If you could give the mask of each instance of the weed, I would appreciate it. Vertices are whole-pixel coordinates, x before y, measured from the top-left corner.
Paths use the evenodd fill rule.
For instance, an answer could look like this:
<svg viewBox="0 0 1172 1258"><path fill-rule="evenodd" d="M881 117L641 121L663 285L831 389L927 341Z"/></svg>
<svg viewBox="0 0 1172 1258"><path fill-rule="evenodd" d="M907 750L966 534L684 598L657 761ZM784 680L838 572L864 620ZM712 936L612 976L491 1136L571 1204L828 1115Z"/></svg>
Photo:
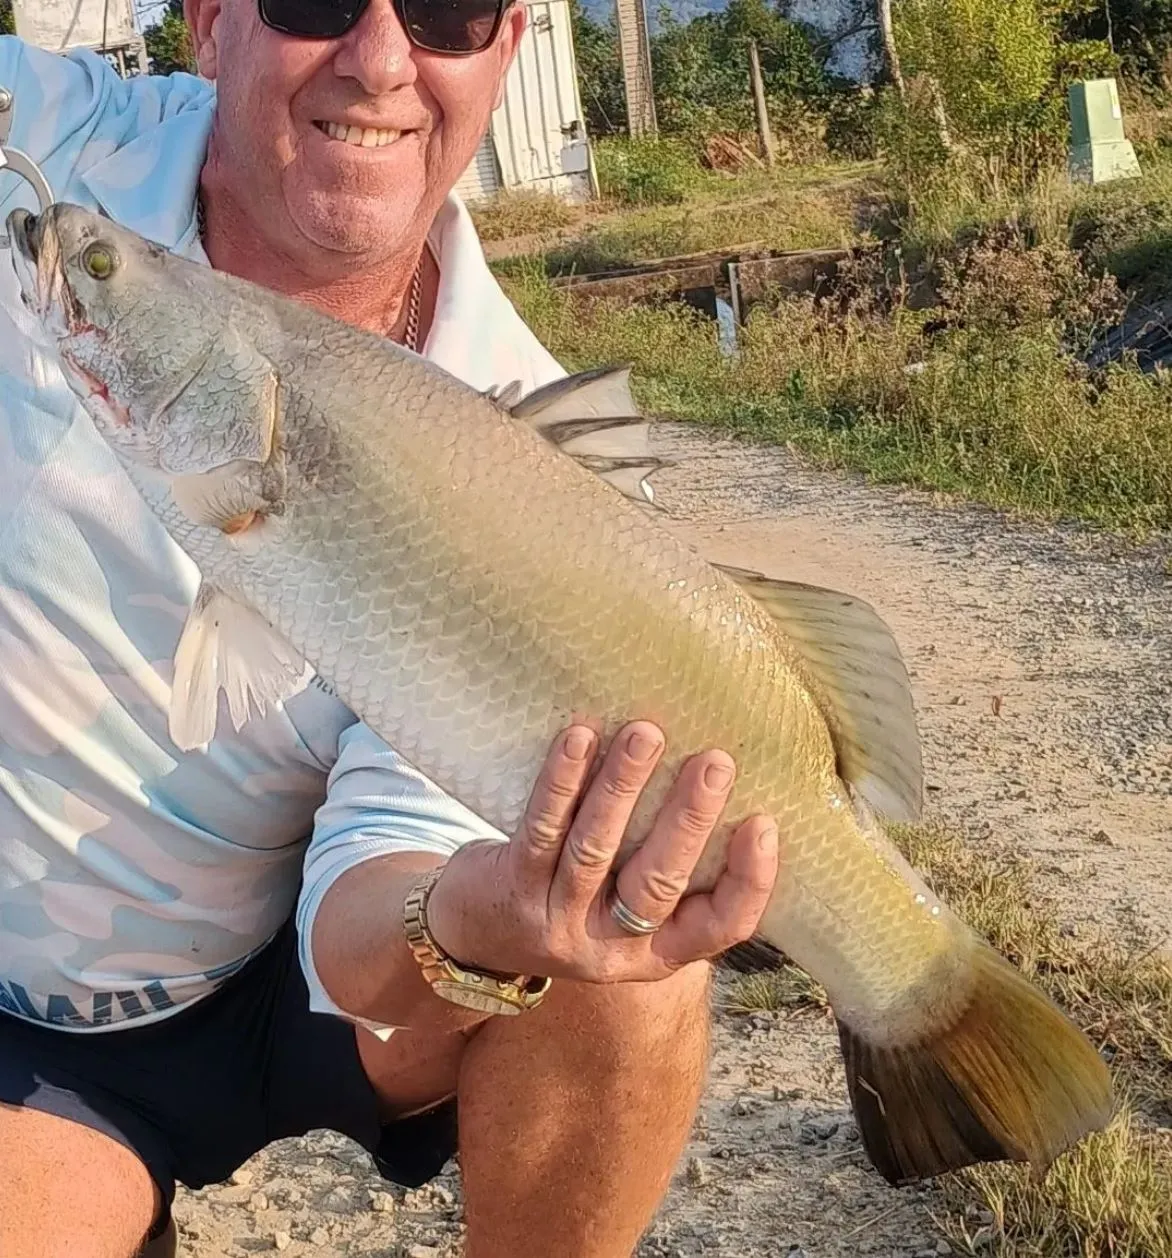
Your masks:
<svg viewBox="0 0 1172 1258"><path fill-rule="evenodd" d="M559 196L529 190L511 190L469 207L480 238L486 241L494 241L539 234L564 228L579 222L584 216L584 210Z"/></svg>
<svg viewBox="0 0 1172 1258"><path fill-rule="evenodd" d="M1052 907L1039 897L1028 863L996 861L968 846L954 830L937 826L890 828L897 846L953 909L1015 964L1051 993L1101 1048L1111 1064L1121 1098L1110 1125L1058 1159L1043 1178L1017 1165L998 1164L973 1167L943 1180L944 1213L937 1219L942 1231L962 1253L1021 1258L1172 1258L1172 1130L1157 1124L1172 1119L1166 1105L1172 1092L1172 967L1148 948L1132 953L1102 939L1083 943L1065 934ZM729 986L724 1005L732 1013L826 1007L823 990L795 966L774 973L738 976Z"/></svg>
<svg viewBox="0 0 1172 1258"><path fill-rule="evenodd" d="M703 422L757 440L797 446L825 465L856 469L879 481L916 484L1044 518L1073 518L1137 534L1172 526L1172 395L1159 379L1122 364L1094 376L1070 354L1071 345L1086 340L1109 297L1085 282L1054 253L1047 267L1023 262L1016 275L1037 285L1037 291L998 297L994 273L970 258L970 288L952 291L953 315L929 327L929 316L898 303L891 311L875 310L873 301L834 310L807 297L756 309L740 332L737 355L722 356L712 324L686 307L670 304L656 308L583 301L563 292L541 294L538 279L509 285L539 336L566 362L582 367L605 361L632 361L640 401L654 413Z"/></svg>

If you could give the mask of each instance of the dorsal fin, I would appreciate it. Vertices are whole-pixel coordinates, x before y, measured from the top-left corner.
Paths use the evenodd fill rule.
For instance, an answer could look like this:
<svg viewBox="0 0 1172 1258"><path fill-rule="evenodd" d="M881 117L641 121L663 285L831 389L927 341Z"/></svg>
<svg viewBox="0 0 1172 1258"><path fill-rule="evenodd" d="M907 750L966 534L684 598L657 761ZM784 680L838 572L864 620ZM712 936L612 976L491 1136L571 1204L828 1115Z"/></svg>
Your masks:
<svg viewBox="0 0 1172 1258"><path fill-rule="evenodd" d="M522 388L520 381L515 380L504 386L495 386L487 391L484 396L503 410L509 410L523 397Z"/></svg>
<svg viewBox="0 0 1172 1258"><path fill-rule="evenodd" d="M630 391L630 366L603 366L560 379L529 394L506 409L516 418L532 425L546 440L590 469L628 497L645 506L654 502L654 493L647 478L666 463L651 453L648 421L640 415ZM509 393L508 388L497 395L498 405Z"/></svg>
<svg viewBox="0 0 1172 1258"><path fill-rule="evenodd" d="M815 696L827 720L839 760L839 774L878 814L892 821L910 822L918 819L922 806L923 779L922 752L908 673L893 634L871 606L852 596L810 585L769 579L761 574L714 563L769 612L801 654L815 683Z"/></svg>

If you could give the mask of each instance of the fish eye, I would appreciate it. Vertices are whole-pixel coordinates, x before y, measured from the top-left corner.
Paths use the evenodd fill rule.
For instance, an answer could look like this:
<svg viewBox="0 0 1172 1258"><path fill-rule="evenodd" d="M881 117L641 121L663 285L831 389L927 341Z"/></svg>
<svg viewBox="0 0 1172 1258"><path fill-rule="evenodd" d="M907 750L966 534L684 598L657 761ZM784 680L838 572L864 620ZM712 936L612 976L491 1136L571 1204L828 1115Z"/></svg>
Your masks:
<svg viewBox="0 0 1172 1258"><path fill-rule="evenodd" d="M91 242L83 251L81 257L81 263L87 273L92 277L98 280L105 280L113 274L117 267L118 261L117 256L111 248L99 242Z"/></svg>

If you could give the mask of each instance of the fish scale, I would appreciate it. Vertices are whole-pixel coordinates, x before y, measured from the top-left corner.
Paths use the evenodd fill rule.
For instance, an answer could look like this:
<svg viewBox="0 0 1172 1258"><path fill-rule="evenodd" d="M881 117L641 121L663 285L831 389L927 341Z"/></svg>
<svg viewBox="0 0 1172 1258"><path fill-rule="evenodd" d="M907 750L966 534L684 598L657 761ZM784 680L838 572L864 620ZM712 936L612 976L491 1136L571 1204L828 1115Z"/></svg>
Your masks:
<svg viewBox="0 0 1172 1258"><path fill-rule="evenodd" d="M72 206L56 206L36 221L20 210L8 219L23 293L57 341L68 379L147 502L200 569L204 582L179 645L172 699L172 737L187 750L211 738L222 685L233 721L246 720L245 702L278 701L304 680L304 658L370 728L440 786L505 834L514 834L549 743L571 720L590 719L607 743L626 720L643 716L664 728L669 746L635 811L616 865L637 851L686 756L712 746L726 748L739 766L729 803L691 878L692 890L711 888L723 870L732 826L750 813L773 815L780 830L780 872L757 930L756 953L785 954L825 986L838 1021L848 1087L866 1151L889 1181L903 1183L983 1160L1013 1158L1041 1167L1110 1117L1111 1080L1095 1049L1051 1001L949 911L889 844L875 813L911 820L919 807L922 769L909 685L894 639L872 610L844 595L714 567L662 526L622 476L643 457L619 438L633 423L633 403L604 371L557 383L504 409L404 349L246 283L167 255L116 225ZM116 260L99 281L86 271L86 250L98 247Z"/></svg>

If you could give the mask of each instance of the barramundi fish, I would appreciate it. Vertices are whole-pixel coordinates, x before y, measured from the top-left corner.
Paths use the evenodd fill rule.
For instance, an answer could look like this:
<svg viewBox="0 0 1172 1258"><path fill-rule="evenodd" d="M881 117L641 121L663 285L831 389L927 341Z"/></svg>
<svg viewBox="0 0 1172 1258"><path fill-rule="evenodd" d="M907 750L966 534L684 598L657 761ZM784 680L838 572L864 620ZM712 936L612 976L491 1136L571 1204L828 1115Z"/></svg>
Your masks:
<svg viewBox="0 0 1172 1258"><path fill-rule="evenodd" d="M891 845L882 823L915 821L921 807L921 748L907 672L892 634L873 609L850 595L714 565L671 533L648 499L651 447L624 368L590 370L521 397L515 386L479 393L409 350L249 283L175 256L104 217L65 203L34 217L17 210L8 219L24 301L38 314L72 388L150 507L200 570L202 582L177 646L168 727L178 749L198 755L222 720L241 724L287 699L314 671L367 726L442 788L506 835L515 832L550 742L573 720L592 723L605 744L629 718L647 718L664 729L668 747L623 840L618 866L638 847L684 758L712 746L728 750L739 767L730 802L691 879L691 890L709 890L721 873L734 823L752 813L772 814L780 829L780 872L755 942L798 963L825 988L837 1019L849 1092L869 1158L891 1183L906 1183L980 1161L1015 1159L1042 1168L1111 1117L1111 1075L1092 1044L1049 998L951 912Z"/></svg>

